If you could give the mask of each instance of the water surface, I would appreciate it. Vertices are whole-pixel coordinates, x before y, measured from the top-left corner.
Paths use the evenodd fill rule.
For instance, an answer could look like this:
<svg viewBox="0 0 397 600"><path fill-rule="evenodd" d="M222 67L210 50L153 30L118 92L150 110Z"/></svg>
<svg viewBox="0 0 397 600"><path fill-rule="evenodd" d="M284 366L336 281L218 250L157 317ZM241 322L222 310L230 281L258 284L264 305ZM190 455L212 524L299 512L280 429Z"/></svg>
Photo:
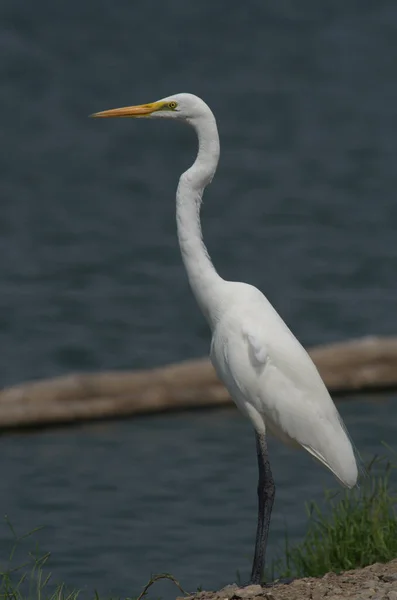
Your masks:
<svg viewBox="0 0 397 600"><path fill-rule="evenodd" d="M209 103L217 117L223 149L218 172L204 200L203 223L205 238L218 270L227 278L249 281L264 290L303 344L313 344L369 334L392 334L396 332L397 214L397 80L397 5L391 0L304 1L196 2L174 0L137 3L128 1L4 0L0 6L1 145L0 150L0 385L78 371L150 367L207 353L209 332L192 298L177 247L174 217L174 194L179 175L192 162L196 144L192 132L171 122L90 121L87 114L114 106L151 101L182 90L197 93ZM153 571L172 571L187 588L219 586L249 572L255 524L256 464L251 428L233 409L165 416L1 438L3 484L0 505L20 533L45 525L39 536L43 549L51 551L55 579L105 594L135 594ZM332 477L305 457L273 444L271 450L278 490L270 543L270 557L282 549L285 522L292 540L300 539L306 528L304 501L320 498L323 485L332 485ZM366 457L381 449L380 440L394 444L395 394L377 401L362 399L340 405L356 443ZM0 549L4 557L9 533L4 525Z"/></svg>
<svg viewBox="0 0 397 600"><path fill-rule="evenodd" d="M35 526L46 527L35 536L42 549L52 553L50 564L56 580L90 591L95 587L103 594L121 595L136 594L154 572L172 572L186 589L193 590L199 585L214 589L235 580L237 571L244 582L249 577L256 524L256 460L254 438L250 426L233 408L212 411L140 418L135 420L92 425L37 434L17 435L3 438L2 445L8 485L0 495L0 505L20 533L28 532ZM304 503L310 500L322 501L324 487L339 487L333 477L306 454L295 452L271 439L270 452L277 490L269 543L269 559L282 556L286 528L292 544L304 536L307 521ZM397 397L391 395L341 402L338 406L365 460L384 451L379 441L395 444L395 421L389 417L394 410ZM9 537L5 524L1 529L0 555L4 556L9 547ZM176 594L168 585L162 585L156 593L171 598Z"/></svg>

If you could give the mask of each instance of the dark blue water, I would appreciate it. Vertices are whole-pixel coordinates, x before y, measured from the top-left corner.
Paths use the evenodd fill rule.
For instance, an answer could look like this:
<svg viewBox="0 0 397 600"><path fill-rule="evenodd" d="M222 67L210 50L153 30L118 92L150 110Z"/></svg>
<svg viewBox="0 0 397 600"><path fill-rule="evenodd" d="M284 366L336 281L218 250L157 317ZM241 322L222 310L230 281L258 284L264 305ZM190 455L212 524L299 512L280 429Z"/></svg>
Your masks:
<svg viewBox="0 0 397 600"><path fill-rule="evenodd" d="M275 1L225 2L173 0L138 3L128 1L4 0L0 6L0 192L0 383L4 385L75 371L148 367L208 352L208 331L190 293L177 248L174 218L174 194L179 174L193 159L196 144L192 132L171 122L97 122L86 118L92 112L121 105L151 101L182 90L200 94L217 115L223 149L219 171L205 198L203 224L205 237L216 266L226 278L249 281L262 289L305 345L373 333L396 333L397 188L397 5L392 1ZM188 588L218 586L233 579L236 569L248 574L254 526L255 464L251 429L234 411L165 417L2 439L3 482L0 506L21 532L46 524L41 540L52 553L55 576L77 586L97 587L101 593L131 594L155 571L171 570ZM272 455L279 489L272 533L272 552L281 543L285 517L295 540L305 532L303 500L320 497L322 485L333 482L325 471L311 469L312 461L275 445ZM380 448L380 439L394 443L393 397L380 403L361 400L340 407L365 456Z"/></svg>
<svg viewBox="0 0 397 600"><path fill-rule="evenodd" d="M38 543L42 552L50 551L52 555L49 564L55 582L64 581L88 592L97 588L102 595L136 596L153 573L171 572L187 590L193 591L199 586L216 589L236 580L237 572L242 582L247 581L250 573L256 523L256 485L257 477L254 439L250 425L233 408L216 411L169 416L156 416L119 423L100 424L34 435L9 437L2 440L3 469L7 470L0 498L2 510L7 513L18 534L28 533L35 525L45 528L23 545L13 564L20 564L26 560L28 551ZM283 556L286 529L291 543L300 542L305 532L307 521L304 503L311 500L322 502L324 488L339 487L330 473L314 463L307 454L294 452L271 439L270 450L277 490L268 550L269 561ZM382 447L381 440L395 445L395 420L392 416L397 402L396 394L387 398L375 397L342 403L339 407L350 431L366 459L378 453L394 457ZM5 524L1 526L0 555L3 559L9 553L11 536ZM177 591L169 585L160 585L152 590L151 597L174 598Z"/></svg>

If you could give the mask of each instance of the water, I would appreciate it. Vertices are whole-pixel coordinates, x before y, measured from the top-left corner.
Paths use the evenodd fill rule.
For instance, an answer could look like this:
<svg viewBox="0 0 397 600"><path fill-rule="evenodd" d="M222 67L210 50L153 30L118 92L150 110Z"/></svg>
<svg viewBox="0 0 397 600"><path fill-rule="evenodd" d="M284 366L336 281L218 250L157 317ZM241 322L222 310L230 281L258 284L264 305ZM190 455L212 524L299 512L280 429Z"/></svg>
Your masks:
<svg viewBox="0 0 397 600"><path fill-rule="evenodd" d="M396 330L397 214L396 193L397 124L396 41L397 7L393 1L301 2L190 2L179 0L146 3L90 1L3 0L0 7L1 95L0 216L0 383L4 385L75 371L148 367L207 353L208 331L190 293L177 248L174 218L174 192L180 172L190 164L196 148L192 132L171 122L90 121L86 115L101 109L154 100L179 91L197 92L210 104L217 116L223 148L219 171L204 200L203 223L205 237L216 266L226 278L247 280L263 289L305 345L372 333L391 334ZM253 535L255 467L251 429L235 412L227 411L165 417L2 439L3 487L0 506L20 532L45 524L40 541L52 552L55 575L75 585L123 594L133 592L156 570L171 570L188 587L217 586L233 579L236 568L247 574ZM305 531L303 500L318 498L322 485L331 483L328 473L312 469L310 460L275 445L273 452L279 488L271 542L273 549L282 543L283 517L296 539ZM383 439L393 444L393 396L378 403L360 400L340 406L359 446L369 457Z"/></svg>
<svg viewBox="0 0 397 600"><path fill-rule="evenodd" d="M36 524L46 527L34 537L43 549L52 551L51 566L55 578L89 591L95 587L103 594L136 595L152 573L167 571L175 575L186 589L193 591L199 585L214 589L235 580L237 570L243 582L249 578L256 522L256 462L254 440L250 427L233 408L210 412L150 417L119 423L99 424L29 436L19 435L3 439L2 452L6 459L7 486L1 491L1 503L19 533L29 532ZM321 503L324 487L338 487L333 477L303 453L295 453L271 439L270 449L277 490L269 543L269 558L283 556L284 535L287 528L291 543L300 541L307 527L304 502L313 499ZM395 441L395 425L390 416L397 399L396 395L387 399L373 398L342 403L340 409L353 436L367 459L376 453L384 453L380 439L392 445ZM11 546L5 525L1 529L0 555L5 556ZM175 597L175 590L163 584L153 596ZM22 547L27 549L35 546L32 542ZM27 557L21 552L20 561Z"/></svg>

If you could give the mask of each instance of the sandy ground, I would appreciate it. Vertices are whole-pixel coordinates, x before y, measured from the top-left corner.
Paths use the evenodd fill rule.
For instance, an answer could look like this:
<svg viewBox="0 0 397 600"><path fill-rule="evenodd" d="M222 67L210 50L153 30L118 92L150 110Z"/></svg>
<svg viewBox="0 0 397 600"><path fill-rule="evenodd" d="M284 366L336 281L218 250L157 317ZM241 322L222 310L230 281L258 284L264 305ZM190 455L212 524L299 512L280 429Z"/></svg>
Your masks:
<svg viewBox="0 0 397 600"><path fill-rule="evenodd" d="M321 578L305 578L295 580L288 584L274 584L263 587L255 585L240 588L236 585L230 585L217 592L209 591L204 591L188 597L183 600L318 600L324 599L329 600L342 600L346 599L359 600L397 600L397 559L385 564L376 563L362 569L347 571L338 575L330 572Z"/></svg>

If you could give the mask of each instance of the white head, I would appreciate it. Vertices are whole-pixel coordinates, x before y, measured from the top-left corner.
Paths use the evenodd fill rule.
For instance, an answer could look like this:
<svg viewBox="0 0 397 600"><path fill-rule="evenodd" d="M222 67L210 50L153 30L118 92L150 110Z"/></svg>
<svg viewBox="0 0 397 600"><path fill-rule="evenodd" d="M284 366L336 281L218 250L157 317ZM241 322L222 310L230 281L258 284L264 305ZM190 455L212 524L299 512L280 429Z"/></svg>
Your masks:
<svg viewBox="0 0 397 600"><path fill-rule="evenodd" d="M90 116L103 118L110 117L151 118L169 118L181 120L192 124L204 117L213 116L211 111L205 102L195 95L187 93L182 93L173 95L152 103L107 110L96 113Z"/></svg>

